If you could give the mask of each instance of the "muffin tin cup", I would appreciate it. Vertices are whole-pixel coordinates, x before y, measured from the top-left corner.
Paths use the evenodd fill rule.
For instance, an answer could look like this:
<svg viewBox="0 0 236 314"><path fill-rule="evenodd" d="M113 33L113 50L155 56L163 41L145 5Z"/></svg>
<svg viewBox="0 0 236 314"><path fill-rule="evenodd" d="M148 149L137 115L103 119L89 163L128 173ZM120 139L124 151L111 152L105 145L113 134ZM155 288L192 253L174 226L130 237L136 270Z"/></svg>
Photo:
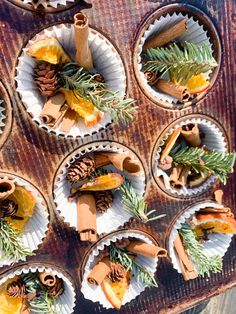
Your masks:
<svg viewBox="0 0 236 314"><path fill-rule="evenodd" d="M173 266L178 272L178 273L182 273L181 267L179 261L178 256L174 248L174 241L179 229L181 228L181 224L187 222L189 218L191 218L195 213L201 209L209 207L218 208L224 208L224 206L210 200L205 201L197 203L188 207L176 221L170 233L169 238L168 245L169 255L171 259ZM233 234L220 234L215 233L208 235L209 240L203 243L204 249L204 253L208 256L218 255L221 257L223 257L227 251L230 245L231 239L232 241Z"/></svg>
<svg viewBox="0 0 236 314"><path fill-rule="evenodd" d="M184 187L180 189L173 188L170 184L168 175L165 171L158 167L158 162L162 151L166 141L171 134L172 134L174 130L184 125L194 123L198 124L199 129L204 133L204 137L202 140L202 144L207 146L211 150L213 149L220 152L227 152L227 148L228 146L226 136L222 128L218 123L211 118L203 115L196 115L187 116L179 119L175 122L163 133L161 135L158 140L158 144L156 146L156 150L154 153L154 157L153 170L155 179L160 186L168 193L175 196L180 197L191 197L203 192L210 188L215 181L216 177L212 175L201 185L195 188L190 188Z"/></svg>
<svg viewBox="0 0 236 314"><path fill-rule="evenodd" d="M77 229L77 208L76 201L70 202L67 199L70 194L70 183L66 178L66 174L69 167L73 162L86 154L89 154L95 152L104 151L111 152L128 153L136 160L140 162L142 168L142 163L134 153L127 148L117 143L101 141L89 144L81 147L71 154L63 163L55 176L54 189L53 193L54 195L54 201L56 205L56 208L60 214L69 225ZM122 208L121 191L117 190L113 193L114 199L111 208L108 209L106 213L101 214L97 213L97 234L108 233L115 230L120 226L124 225L124 223L129 221L132 216ZM124 171L117 170L113 165L109 165L101 168L103 169L121 174L128 180L130 181L133 187L139 196L142 197L145 191L145 176L144 169L140 174L140 176L133 176Z"/></svg>
<svg viewBox="0 0 236 314"><path fill-rule="evenodd" d="M3 145L7 138L11 130L12 118L12 111L10 99L8 94L3 84L0 81L0 147Z"/></svg>
<svg viewBox="0 0 236 314"><path fill-rule="evenodd" d="M56 298L56 312L62 314L68 314L73 313L73 310L75 306L75 291L72 283L68 277L65 274L51 266L49 267L42 266L35 264L31 264L33 265L25 265L18 267L13 270L8 271L6 275L4 275L4 277L0 279L0 286L6 282L7 280L12 279L16 276L18 276L24 274L39 272L44 272L44 271L52 273L57 276L63 280L64 290L63 294ZM35 312L30 310L30 314L34 314Z"/></svg>
<svg viewBox="0 0 236 314"><path fill-rule="evenodd" d="M34 81L34 69L36 62L33 58L28 56L26 52L30 44L36 40L48 37L55 37L69 54L73 60L75 55L74 32L73 24L60 24L48 28L42 31L32 38L23 50L19 58L15 78L17 85L16 89L27 111L38 125L49 133L51 132L59 136L72 137L72 138L88 136L94 134L107 127L112 122L109 114L104 112L101 121L92 127L87 127L81 117L68 133L63 132L59 130L60 125L54 129L41 122L39 117L46 99L39 91ZM92 55L95 68L104 78L108 89L115 92L118 92L119 97L124 98L126 91L126 75L123 62L119 54L111 42L103 35L98 31L90 27L89 30L89 45Z"/></svg>
<svg viewBox="0 0 236 314"><path fill-rule="evenodd" d="M155 103L166 109L178 110L185 108L201 99L208 91L202 93L196 96L188 102L182 104L180 103L177 104L178 100L173 97L158 91L156 88L148 84L143 71L141 60L142 48L146 40L154 34L163 30L184 18L187 19L188 30L181 36L177 37L177 41L183 43L186 41L196 44L203 45L205 44L210 47L219 66L207 73L206 76L210 81L212 86L214 84L221 64L221 49L219 37L213 24L207 16L198 9L190 5L170 4L159 9L155 12L141 24L144 25L140 31L136 40L134 51L134 68L136 77L141 88L146 95ZM169 75L165 73L164 79L169 79Z"/></svg>
<svg viewBox="0 0 236 314"><path fill-rule="evenodd" d="M112 308L112 306L106 298L100 286L95 286L88 283L87 278L90 272L94 266L99 260L99 255L102 250L107 246L109 246L111 242L115 242L119 239L131 237L149 244L157 245L156 240L147 233L140 231L131 229L127 230L123 229L113 233L107 236L94 245L84 264L82 285L81 290L85 298L90 300L94 302L99 302L103 307L107 309ZM140 283L132 276L131 279L130 285L123 299L122 306L134 299L142 293L146 288ZM151 274L155 274L158 262L158 258L149 258L139 255L137 255L136 261L141 265L145 267Z"/></svg>
<svg viewBox="0 0 236 314"><path fill-rule="evenodd" d="M16 186L22 186L27 190L32 193L33 197L36 199L36 203L33 214L26 223L19 237L19 241L24 245L24 247L28 248L30 252L37 250L39 245L43 242L43 240L46 235L48 229L49 219L49 214L44 200L39 191L28 182L27 181L15 176L10 176L0 175L1 179L6 179L10 180L15 183ZM6 265L10 265L19 261L18 259L13 259L1 258L0 263L0 267ZM21 260L21 261L25 261L27 257ZM0 251L0 256L2 255Z"/></svg>

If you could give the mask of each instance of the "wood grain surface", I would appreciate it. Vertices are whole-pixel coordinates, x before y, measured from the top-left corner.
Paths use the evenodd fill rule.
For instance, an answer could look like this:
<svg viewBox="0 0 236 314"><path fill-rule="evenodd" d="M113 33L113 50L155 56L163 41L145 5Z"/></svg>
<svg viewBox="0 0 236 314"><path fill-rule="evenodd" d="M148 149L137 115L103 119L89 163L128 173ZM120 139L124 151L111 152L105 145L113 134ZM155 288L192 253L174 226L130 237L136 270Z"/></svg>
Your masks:
<svg viewBox="0 0 236 314"><path fill-rule="evenodd" d="M74 150L84 144L99 140L116 141L132 149L142 160L147 176L147 187L145 195L147 202L160 213L166 212L167 216L163 220L150 224L161 246L167 246L169 232L178 214L186 207L194 202L194 200L179 200L169 196L161 191L153 179L151 171L152 153L156 141L162 130L174 120L186 114L201 113L216 118L226 131L231 149L235 147L235 81L236 68L234 58L236 47L236 13L234 0L195 0L178 2L195 5L209 16L218 30L222 43L222 63L216 83L211 90L196 106L180 111L164 110L153 103L141 92L134 75L132 60L135 35L140 29L143 20L160 7L176 1L120 0L91 0L92 7L82 1L65 11L54 13L37 13L20 8L6 0L0 0L0 78L10 96L12 107L14 111L12 129L0 152L0 171L16 174L27 179L35 185L44 194L50 212L51 222L47 236L34 257L28 258L28 262L48 263L64 269L75 285L77 294L75 314L115 313L115 310L105 310L98 304L85 299L81 293L78 273L85 253L89 250L89 245L80 242L78 234L67 226L56 212L52 196L52 187L54 175L63 159ZM18 56L28 40L41 30L54 24L72 22L74 14L83 8L90 19L90 24L107 36L117 48L123 58L128 75L128 95L136 99L139 110L135 121L128 127L112 126L96 135L82 139L71 140L50 135L35 124L25 110L15 89L14 75ZM224 271L220 274L212 275L210 279L199 278L188 283L174 270L169 260L162 260L156 274L159 285L159 289L147 289L137 298L122 308L118 313L137 314L178 313L183 309L191 306L236 284L236 240L234 239L224 258ZM232 174L225 188L224 202L234 210L236 190ZM212 190L194 199L198 201L210 197ZM10 268L0 269L2 276Z"/></svg>

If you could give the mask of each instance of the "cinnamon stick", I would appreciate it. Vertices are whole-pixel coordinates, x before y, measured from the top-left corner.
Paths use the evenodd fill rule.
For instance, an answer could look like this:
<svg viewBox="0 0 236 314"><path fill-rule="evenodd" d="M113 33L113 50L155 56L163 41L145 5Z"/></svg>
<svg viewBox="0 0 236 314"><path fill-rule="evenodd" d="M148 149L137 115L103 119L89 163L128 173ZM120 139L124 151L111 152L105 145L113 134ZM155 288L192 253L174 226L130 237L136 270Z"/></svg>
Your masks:
<svg viewBox="0 0 236 314"><path fill-rule="evenodd" d="M208 208L203 208L196 212L196 215L199 215L213 213L225 213L223 214L231 213L231 209L226 207L225 208L221 208L207 207Z"/></svg>
<svg viewBox="0 0 236 314"><path fill-rule="evenodd" d="M108 274L109 274L111 270L110 265L111 263L109 258L107 257L105 257L95 265L89 274L87 278L87 279L90 284L99 285L101 284Z"/></svg>
<svg viewBox="0 0 236 314"><path fill-rule="evenodd" d="M39 117L43 123L44 123L52 127L52 126L56 125L55 124L61 116L63 112L61 112L61 110L65 102L65 96L61 93L57 93L57 94L49 98L45 104L44 105L42 112L41 112Z"/></svg>
<svg viewBox="0 0 236 314"><path fill-rule="evenodd" d="M69 132L76 122L77 113L73 110L69 108L68 108L62 120L62 122L60 128L61 131L67 133Z"/></svg>
<svg viewBox="0 0 236 314"><path fill-rule="evenodd" d="M150 258L163 257L167 256L167 251L164 249L155 245L146 243L139 241L131 241L129 245L126 248L126 250L130 251L130 252L142 255Z"/></svg>
<svg viewBox="0 0 236 314"><path fill-rule="evenodd" d="M48 287L52 287L55 286L55 285L57 281L57 276L54 274L53 273L44 271L44 272L39 273L39 278L42 284Z"/></svg>
<svg viewBox="0 0 236 314"><path fill-rule="evenodd" d="M10 181L12 180L4 179L0 179L0 200L3 200L10 196L15 190L15 186L14 182Z"/></svg>
<svg viewBox="0 0 236 314"><path fill-rule="evenodd" d="M183 125L181 133L186 141L193 147L199 147L201 144L200 134L199 129L197 124L187 124L189 125Z"/></svg>
<svg viewBox="0 0 236 314"><path fill-rule="evenodd" d="M159 33L155 33L154 35L147 39L143 47L143 51L146 51L147 49L161 47L175 39L185 33L187 29L187 19L183 19L179 21L178 21Z"/></svg>
<svg viewBox="0 0 236 314"><path fill-rule="evenodd" d="M217 189L216 191L215 189L214 196L215 200L218 204L222 204L223 194L223 190L219 189Z"/></svg>
<svg viewBox="0 0 236 314"><path fill-rule="evenodd" d="M188 90L185 86L177 85L170 81L162 79L159 79L155 85L156 88L160 91L173 97L177 99L181 102L185 102L189 101L190 95L189 91Z"/></svg>
<svg viewBox="0 0 236 314"><path fill-rule="evenodd" d="M178 128L173 131L173 132L169 137L166 142L165 148L163 150L161 154L160 161L161 164L164 160L169 154L176 142L180 134L181 130L181 128Z"/></svg>
<svg viewBox="0 0 236 314"><path fill-rule="evenodd" d="M97 240L96 225L96 208L95 197L90 193L84 193L80 195L79 194L77 201L77 227L80 234L80 237L81 241L89 241L93 242Z"/></svg>
<svg viewBox="0 0 236 314"><path fill-rule="evenodd" d="M94 155L96 167L101 167L107 165L111 163L116 168L122 171L125 171L134 176L139 176L141 171L141 165L138 161L133 159L129 154L125 153L102 152L99 152Z"/></svg>
<svg viewBox="0 0 236 314"><path fill-rule="evenodd" d="M80 12L74 15L74 26L75 36L76 56L76 61L78 64L86 69L92 69L93 67L93 63L91 51L90 51L88 39L89 35L89 29L88 18L84 13Z"/></svg>
<svg viewBox="0 0 236 314"><path fill-rule="evenodd" d="M180 264L182 271L183 276L185 280L193 279L198 277L198 274L195 269L193 264L188 255L185 249L179 234L178 234L175 239L174 242L174 246L179 259Z"/></svg>
<svg viewBox="0 0 236 314"><path fill-rule="evenodd" d="M171 185L175 188L179 189L186 185L187 183L187 178L189 173L190 167L186 167L181 165L177 165L177 166L173 168L169 178L170 182Z"/></svg>

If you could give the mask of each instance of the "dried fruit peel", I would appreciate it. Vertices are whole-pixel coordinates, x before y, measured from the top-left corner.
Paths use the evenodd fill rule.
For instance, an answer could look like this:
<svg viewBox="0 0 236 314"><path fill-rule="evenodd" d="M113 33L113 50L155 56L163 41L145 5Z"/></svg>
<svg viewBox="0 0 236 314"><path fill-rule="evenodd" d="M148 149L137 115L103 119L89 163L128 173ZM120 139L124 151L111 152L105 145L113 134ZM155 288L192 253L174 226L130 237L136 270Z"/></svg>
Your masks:
<svg viewBox="0 0 236 314"><path fill-rule="evenodd" d="M8 295L7 290L7 286L9 283L18 279L17 275L16 277L12 278L13 279L8 279L5 283L0 286L0 314L20 314L20 312L23 302L23 298L19 297L12 297Z"/></svg>
<svg viewBox="0 0 236 314"><path fill-rule="evenodd" d="M90 127L95 125L101 120L102 114L89 100L85 100L80 96L78 92L71 91L63 88L59 90L65 95L65 97L67 102L71 109L77 112L84 119L86 126L90 126Z"/></svg>
<svg viewBox="0 0 236 314"><path fill-rule="evenodd" d="M82 186L80 189L82 191L102 191L116 189L120 187L123 183L123 178L120 174L114 173L108 173L110 174L100 176L95 178Z"/></svg>
<svg viewBox="0 0 236 314"><path fill-rule="evenodd" d="M191 94L197 94L202 92L206 90L211 86L210 82L206 79L206 75L204 73L200 73L200 74L193 76L189 79L186 85L186 86Z"/></svg>
<svg viewBox="0 0 236 314"><path fill-rule="evenodd" d="M66 53L61 45L56 38L52 37L47 37L37 40L35 40L29 47L27 54L32 57L36 58L38 60L44 61L48 62L52 64L67 63L71 61L70 58Z"/></svg>
<svg viewBox="0 0 236 314"><path fill-rule="evenodd" d="M122 306L122 302L125 294L128 289L130 282L131 275L130 272L127 272L126 277L121 280L122 281L117 282L113 282L108 278L104 278L106 279L102 282L101 287L107 299L111 304L114 308L118 309Z"/></svg>
<svg viewBox="0 0 236 314"><path fill-rule="evenodd" d="M16 215L23 218L23 220L16 220L9 217L3 219L11 223L12 227L19 230L23 230L25 225L30 218L33 214L36 203L36 201L31 192L30 192L23 187L19 186L16 186L14 193L9 196L9 199L13 201L18 204L18 209Z"/></svg>

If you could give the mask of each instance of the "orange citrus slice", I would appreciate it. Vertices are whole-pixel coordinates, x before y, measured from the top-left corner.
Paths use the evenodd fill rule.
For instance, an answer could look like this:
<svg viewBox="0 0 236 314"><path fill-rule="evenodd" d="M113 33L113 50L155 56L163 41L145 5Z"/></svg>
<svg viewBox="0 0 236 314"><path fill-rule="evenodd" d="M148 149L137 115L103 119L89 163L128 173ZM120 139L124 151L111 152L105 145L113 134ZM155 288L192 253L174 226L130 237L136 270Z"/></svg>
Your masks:
<svg viewBox="0 0 236 314"><path fill-rule="evenodd" d="M52 64L65 63L67 63L71 61L69 57L66 53L61 45L56 38L52 37L45 37L47 38L40 39L33 42L29 47L27 54L32 57L35 57L36 59L48 62Z"/></svg>
<svg viewBox="0 0 236 314"><path fill-rule="evenodd" d="M196 94L201 93L208 89L211 86L210 82L206 80L206 75L203 73L196 75L191 77L188 81L186 85L186 86L191 94Z"/></svg>
<svg viewBox="0 0 236 314"><path fill-rule="evenodd" d="M87 183L83 184L80 189L82 191L102 191L116 189L120 187L123 183L123 178L120 174L116 173L108 173L110 174L100 176L95 178Z"/></svg>
<svg viewBox="0 0 236 314"><path fill-rule="evenodd" d="M11 282L17 280L18 277L15 277L12 279L7 280L4 284L0 286L0 314L18 314L20 313L23 302L23 298L19 297L12 297L8 295L7 290L7 285Z"/></svg>
<svg viewBox="0 0 236 314"><path fill-rule="evenodd" d="M131 278L130 272L127 272L127 275L121 281L117 282L113 282L108 278L106 277L104 281L102 282L101 287L107 299L111 304L114 308L119 309L121 308L123 298L129 286L130 282L130 276Z"/></svg>
<svg viewBox="0 0 236 314"><path fill-rule="evenodd" d="M217 213L213 213L211 214L207 214L197 215L195 225L194 231L198 237L204 236L203 235L203 230L206 229L211 233L215 233L232 234L236 234L236 220L230 216L226 214Z"/></svg>
<svg viewBox="0 0 236 314"><path fill-rule="evenodd" d="M36 201L32 194L23 187L19 186L17 186L13 194L11 194L8 198L18 204L18 209L16 215L23 218L23 220L16 220L9 217L3 219L11 223L12 227L19 230L22 230L29 219L33 214L34 208L36 204Z"/></svg>
<svg viewBox="0 0 236 314"><path fill-rule="evenodd" d="M79 94L79 93L64 89L61 89L61 92L63 92L65 96L67 102L71 109L72 109L78 113L82 118L84 118L85 125L90 127L95 125L100 121L102 116L100 111L88 100L84 100Z"/></svg>

